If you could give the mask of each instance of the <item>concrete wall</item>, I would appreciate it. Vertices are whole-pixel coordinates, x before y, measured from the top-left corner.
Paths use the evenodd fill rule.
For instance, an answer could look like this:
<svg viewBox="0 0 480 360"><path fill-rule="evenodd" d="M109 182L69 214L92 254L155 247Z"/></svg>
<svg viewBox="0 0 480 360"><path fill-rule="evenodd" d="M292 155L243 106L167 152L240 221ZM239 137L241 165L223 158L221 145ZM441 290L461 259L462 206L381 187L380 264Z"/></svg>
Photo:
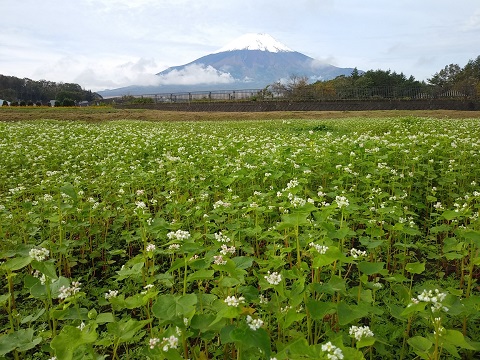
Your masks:
<svg viewBox="0 0 480 360"><path fill-rule="evenodd" d="M220 102L165 103L149 104L115 105L120 108L154 109L168 111L174 111L211 112L215 111L222 112L252 112L275 111L341 111L376 110L455 110L480 111L480 101L462 100L431 100L357 100L304 102L270 101Z"/></svg>

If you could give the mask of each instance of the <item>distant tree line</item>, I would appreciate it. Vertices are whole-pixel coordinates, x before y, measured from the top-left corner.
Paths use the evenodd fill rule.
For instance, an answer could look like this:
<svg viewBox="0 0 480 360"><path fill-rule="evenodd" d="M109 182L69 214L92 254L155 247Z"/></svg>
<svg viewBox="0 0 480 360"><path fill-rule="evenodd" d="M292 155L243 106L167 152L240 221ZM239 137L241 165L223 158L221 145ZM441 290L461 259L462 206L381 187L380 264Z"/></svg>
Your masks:
<svg viewBox="0 0 480 360"><path fill-rule="evenodd" d="M28 78L19 78L11 76L0 75L0 99L6 100L15 105L47 105L51 100L55 100L60 104L67 106L72 106L81 101L94 101L102 98L99 94L82 88L79 84L71 83L60 83L44 80L35 81Z"/></svg>
<svg viewBox="0 0 480 360"><path fill-rule="evenodd" d="M341 75L332 80L309 83L308 77L293 75L285 82L280 81L270 85L262 91L260 95L265 97L276 96L296 100L337 99L351 99L402 98L409 99L418 98L457 97L480 96L480 55L474 60L470 60L463 68L456 64L449 64L426 81L418 81L412 76L408 77L404 74L389 70L369 70L365 72L354 69L350 76Z"/></svg>

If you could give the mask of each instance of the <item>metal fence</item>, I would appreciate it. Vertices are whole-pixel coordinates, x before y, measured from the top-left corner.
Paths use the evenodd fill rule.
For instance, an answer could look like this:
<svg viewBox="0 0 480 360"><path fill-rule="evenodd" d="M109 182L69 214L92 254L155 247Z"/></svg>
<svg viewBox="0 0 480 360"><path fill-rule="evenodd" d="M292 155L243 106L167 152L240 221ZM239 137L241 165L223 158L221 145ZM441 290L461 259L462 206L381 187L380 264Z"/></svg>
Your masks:
<svg viewBox="0 0 480 360"><path fill-rule="evenodd" d="M149 94L130 96L115 99L115 103L177 103L210 102L267 101L309 101L376 100L388 99L395 100L412 100L441 99L476 100L480 98L480 87L446 88L425 85L418 87L398 87L392 86L358 87L307 86L303 88L274 90L269 88L261 89L226 90Z"/></svg>

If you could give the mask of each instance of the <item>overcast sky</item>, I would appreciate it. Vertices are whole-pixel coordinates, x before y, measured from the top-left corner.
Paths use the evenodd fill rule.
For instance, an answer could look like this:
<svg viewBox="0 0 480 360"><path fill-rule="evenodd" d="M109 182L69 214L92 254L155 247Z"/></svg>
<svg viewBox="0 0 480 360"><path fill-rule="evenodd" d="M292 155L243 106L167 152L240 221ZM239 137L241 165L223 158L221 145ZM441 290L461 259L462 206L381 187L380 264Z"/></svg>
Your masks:
<svg viewBox="0 0 480 360"><path fill-rule="evenodd" d="M182 65L215 51L239 36L252 32L267 33L294 50L339 67L356 67L362 70L377 69L397 71L424 81L450 63L455 63L461 66L480 55L480 0L294 0L41 0L3 0L0 4L0 74L46 80L78 83L84 88L96 91L132 85L144 85L155 84L155 74L171 66Z"/></svg>

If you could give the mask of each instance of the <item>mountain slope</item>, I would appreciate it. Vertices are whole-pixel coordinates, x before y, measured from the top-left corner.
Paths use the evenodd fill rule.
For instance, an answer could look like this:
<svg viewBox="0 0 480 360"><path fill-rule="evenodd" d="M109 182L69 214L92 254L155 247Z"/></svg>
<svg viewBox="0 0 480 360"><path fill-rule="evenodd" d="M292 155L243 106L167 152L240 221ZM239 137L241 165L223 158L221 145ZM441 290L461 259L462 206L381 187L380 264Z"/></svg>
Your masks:
<svg viewBox="0 0 480 360"><path fill-rule="evenodd" d="M169 68L157 74L157 75L166 77L173 72L179 73L190 66L194 65L206 67L210 66L221 73L229 74L236 82L255 85L262 87L273 83L277 81L285 80L293 75L302 76L306 76L314 80L327 80L335 77L339 75L350 75L353 69L351 68L340 68L326 64L321 64L312 58L298 52L274 52L258 50L231 50L207 55L187 64Z"/></svg>

